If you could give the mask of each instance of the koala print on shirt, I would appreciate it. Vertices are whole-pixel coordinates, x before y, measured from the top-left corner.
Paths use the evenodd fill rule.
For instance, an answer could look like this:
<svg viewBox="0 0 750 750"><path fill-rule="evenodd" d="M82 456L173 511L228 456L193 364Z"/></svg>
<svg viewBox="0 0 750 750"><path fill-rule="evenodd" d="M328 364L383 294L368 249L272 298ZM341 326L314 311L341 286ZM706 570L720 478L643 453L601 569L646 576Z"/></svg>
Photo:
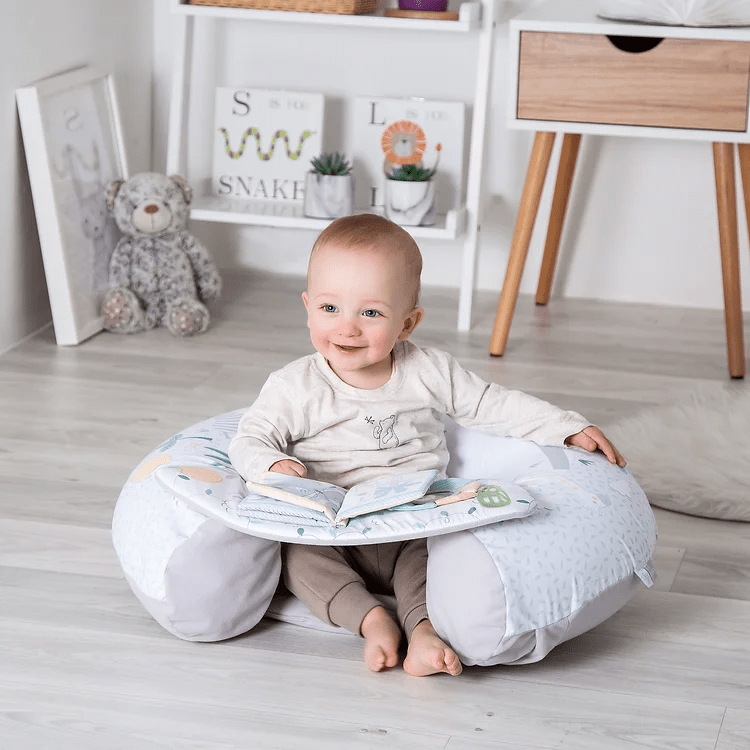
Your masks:
<svg viewBox="0 0 750 750"><path fill-rule="evenodd" d="M396 415L392 415L380 421L373 429L373 436L378 440L380 449L389 448L393 448L399 446L399 440L394 430L396 419Z"/></svg>

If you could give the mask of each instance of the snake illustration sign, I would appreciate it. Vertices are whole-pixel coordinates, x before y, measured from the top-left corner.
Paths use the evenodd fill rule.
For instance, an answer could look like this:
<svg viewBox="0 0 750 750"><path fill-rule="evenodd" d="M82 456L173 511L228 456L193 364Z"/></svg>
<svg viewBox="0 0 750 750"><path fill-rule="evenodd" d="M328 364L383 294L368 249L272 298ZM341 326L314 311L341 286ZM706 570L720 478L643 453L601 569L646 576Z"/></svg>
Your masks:
<svg viewBox="0 0 750 750"><path fill-rule="evenodd" d="M324 96L318 93L218 87L216 94L216 111L214 132L213 191L215 195L229 198L283 202L302 201L305 175L309 169L310 159L321 154Z"/></svg>

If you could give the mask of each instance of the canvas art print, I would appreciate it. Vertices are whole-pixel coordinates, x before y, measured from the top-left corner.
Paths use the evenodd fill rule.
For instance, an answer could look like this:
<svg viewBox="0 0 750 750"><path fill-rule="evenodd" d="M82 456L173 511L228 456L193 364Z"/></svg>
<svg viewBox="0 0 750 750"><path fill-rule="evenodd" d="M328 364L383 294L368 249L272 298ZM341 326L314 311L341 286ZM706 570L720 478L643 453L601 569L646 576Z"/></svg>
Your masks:
<svg viewBox="0 0 750 750"><path fill-rule="evenodd" d="M77 344L101 330L100 304L108 283L109 260L117 239L116 228L107 211L104 190L110 180L127 176L112 79L86 67L19 89L16 94L57 343L61 345Z"/></svg>
<svg viewBox="0 0 750 750"><path fill-rule="evenodd" d="M354 104L354 137L355 205L364 211L383 207L383 186L386 172L402 164L418 164L428 168L438 167L435 177L437 213L444 214L462 204L464 150L465 106L462 102L442 102L413 98L356 97Z"/></svg>
<svg viewBox="0 0 750 750"><path fill-rule="evenodd" d="M310 168L310 159L320 154L322 139L324 98L322 94L256 89L239 89L228 87L219 87L216 92L216 100L212 189L215 195L227 198L283 202L303 201L305 174Z"/></svg>

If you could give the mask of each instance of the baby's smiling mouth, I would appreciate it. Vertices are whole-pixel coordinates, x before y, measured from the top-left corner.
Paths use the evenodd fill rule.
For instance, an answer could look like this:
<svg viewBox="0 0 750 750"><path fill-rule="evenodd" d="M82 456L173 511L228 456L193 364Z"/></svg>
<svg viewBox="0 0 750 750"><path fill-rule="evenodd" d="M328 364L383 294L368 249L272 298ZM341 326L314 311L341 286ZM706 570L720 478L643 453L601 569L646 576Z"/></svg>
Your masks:
<svg viewBox="0 0 750 750"><path fill-rule="evenodd" d="M350 352L357 351L365 347L347 346L339 344L334 344L335 347L340 350L346 352Z"/></svg>

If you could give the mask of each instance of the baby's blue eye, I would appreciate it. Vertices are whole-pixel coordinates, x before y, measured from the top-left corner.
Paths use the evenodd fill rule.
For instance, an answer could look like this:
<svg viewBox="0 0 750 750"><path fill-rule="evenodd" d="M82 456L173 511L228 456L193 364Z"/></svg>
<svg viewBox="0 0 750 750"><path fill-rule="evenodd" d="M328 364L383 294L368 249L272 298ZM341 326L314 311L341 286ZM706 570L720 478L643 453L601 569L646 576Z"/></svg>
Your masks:
<svg viewBox="0 0 750 750"><path fill-rule="evenodd" d="M330 304L326 304L322 306L322 310L329 313L333 313L337 312L337 309L335 305Z"/></svg>
<svg viewBox="0 0 750 750"><path fill-rule="evenodd" d="M380 313L377 311L372 309L368 309L363 311L363 316L372 318L380 316Z"/></svg>

